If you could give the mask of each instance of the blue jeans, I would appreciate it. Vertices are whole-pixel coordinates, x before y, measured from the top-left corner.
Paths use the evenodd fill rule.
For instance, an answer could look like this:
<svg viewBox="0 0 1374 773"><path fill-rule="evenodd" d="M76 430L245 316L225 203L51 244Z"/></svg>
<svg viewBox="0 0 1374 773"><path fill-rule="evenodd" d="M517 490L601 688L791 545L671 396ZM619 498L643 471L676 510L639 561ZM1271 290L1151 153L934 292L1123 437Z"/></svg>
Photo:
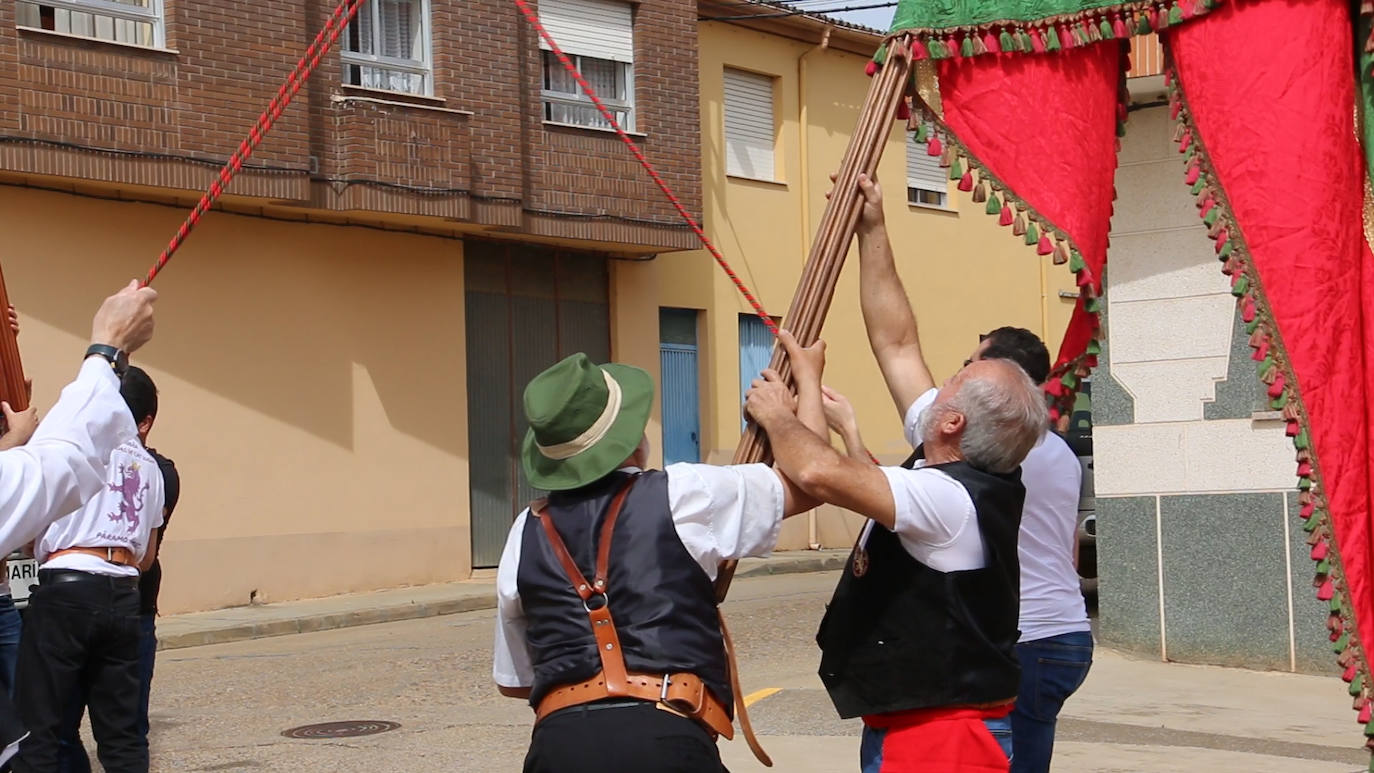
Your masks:
<svg viewBox="0 0 1374 773"><path fill-rule="evenodd" d="M1011 720L1014 754L1011 773L1046 773L1050 769L1057 718L1064 703L1083 683L1091 666L1093 643L1090 632L1076 632L1018 644L1017 652L1021 667L1021 682L1018 696Z"/></svg>
<svg viewBox="0 0 1374 773"><path fill-rule="evenodd" d="M861 773L879 773L883 763L883 745L887 730L869 727L866 723L863 727L860 752ZM991 719L984 719L984 723L1010 761L1013 753L1011 724L1007 717Z"/></svg>
<svg viewBox="0 0 1374 773"><path fill-rule="evenodd" d="M68 706L59 738L58 773L91 773L91 764L81 739L80 732L89 689L83 684ZM140 691L138 728L145 741L149 730L148 714L150 690L157 643L155 632L155 614L142 614L140 618L140 636L138 669L140 680Z"/></svg>
<svg viewBox="0 0 1374 773"><path fill-rule="evenodd" d="M0 596L0 687L9 695L13 697L19 645L22 631L22 619L13 601L11 595Z"/></svg>

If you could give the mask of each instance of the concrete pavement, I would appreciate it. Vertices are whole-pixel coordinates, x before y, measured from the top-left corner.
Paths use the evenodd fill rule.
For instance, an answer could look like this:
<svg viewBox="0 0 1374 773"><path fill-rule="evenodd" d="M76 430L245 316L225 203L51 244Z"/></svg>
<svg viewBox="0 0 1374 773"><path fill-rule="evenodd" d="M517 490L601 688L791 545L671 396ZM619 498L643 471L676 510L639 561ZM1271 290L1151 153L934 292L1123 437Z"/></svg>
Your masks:
<svg viewBox="0 0 1374 773"><path fill-rule="evenodd" d="M496 695L490 679L493 614L479 611L389 623L174 650L160 654L153 691L153 771L321 771L362 773L519 770L531 727L528 706ZM1055 773L1287 773L1355 773L1366 770L1369 758L1343 682L1336 678L1159 663L1100 649L1086 684L1064 707L1055 758ZM838 719L816 676L815 628L836 578L833 572L771 577L756 575L738 582L725 609L735 634L745 695L756 696L750 714L779 771L790 773L849 773L857 770L859 723ZM398 730L359 738L310 740L283 738L280 732L297 725L347 720L388 720L401 724ZM764 772L739 739L720 747L733 773ZM416 596L415 606L441 602Z"/></svg>
<svg viewBox="0 0 1374 773"><path fill-rule="evenodd" d="M495 579L488 579L431 585L270 604L252 605L205 612L166 616L157 621L159 649L173 649L432 617L495 608ZM842 568L849 552L844 550L780 552L766 558L753 558L740 561L736 578L833 570Z"/></svg>

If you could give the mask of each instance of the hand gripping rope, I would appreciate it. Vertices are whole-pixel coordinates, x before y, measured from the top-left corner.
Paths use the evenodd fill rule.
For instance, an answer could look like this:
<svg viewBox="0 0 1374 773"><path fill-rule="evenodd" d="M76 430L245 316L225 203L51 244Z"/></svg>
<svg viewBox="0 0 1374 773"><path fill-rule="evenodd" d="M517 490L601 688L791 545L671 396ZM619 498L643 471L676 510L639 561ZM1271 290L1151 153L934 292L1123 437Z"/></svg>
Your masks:
<svg viewBox="0 0 1374 773"><path fill-rule="evenodd" d="M187 238L191 230L219 198L253 152L354 16L366 0L342 0L252 128L167 245L143 281L143 286L149 285ZM540 22L537 14L525 0L514 0L520 11L550 48L560 63L570 74L664 194L675 209L774 335L778 332L776 325L757 299L732 268L632 139L623 129L573 63L561 49Z"/></svg>

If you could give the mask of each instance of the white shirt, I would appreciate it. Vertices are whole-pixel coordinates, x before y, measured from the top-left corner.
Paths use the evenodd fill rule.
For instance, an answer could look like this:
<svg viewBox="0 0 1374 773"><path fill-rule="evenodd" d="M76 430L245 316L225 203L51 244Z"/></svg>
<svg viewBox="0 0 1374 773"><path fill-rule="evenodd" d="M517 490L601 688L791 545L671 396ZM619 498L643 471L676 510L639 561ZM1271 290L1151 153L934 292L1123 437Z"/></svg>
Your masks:
<svg viewBox="0 0 1374 773"><path fill-rule="evenodd" d="M1018 538L1018 555L1020 567L1020 641L1033 641L1066 633L1091 630L1073 558L1082 472L1080 463L1065 441L1056 434L1047 431L1029 453L1021 467L1026 492ZM917 428L920 415L934 400L938 390L931 389L920 397L907 412L906 435L914 447L921 443Z"/></svg>
<svg viewBox="0 0 1374 773"><path fill-rule="evenodd" d="M783 517L784 491L775 471L763 464L720 466L696 464L675 464L667 467L669 509L678 536L687 551L714 583L720 562L768 554L775 547ZM526 638L526 623L520 601L517 580L524 528L529 510L516 517L499 563L497 579L498 613L494 650L493 679L499 686L516 688L533 686L534 674Z"/></svg>
<svg viewBox="0 0 1374 773"><path fill-rule="evenodd" d="M137 438L137 430L128 407L119 392L119 381L105 359L91 358L84 362L76 380L69 384L28 443L18 448L0 451L0 555L6 555L37 537L55 519L79 508L105 485L107 464L114 449L126 441Z"/></svg>
<svg viewBox="0 0 1374 773"><path fill-rule="evenodd" d="M1049 431L1030 452L1022 465L1022 478L1026 494L1018 538L1020 569L1020 624L1022 642L1039 640L1067 633L1090 630L1081 584L1073 559L1083 467L1064 439Z"/></svg>
<svg viewBox="0 0 1374 773"><path fill-rule="evenodd" d="M895 519L894 530L906 551L914 558L932 569L943 572L961 571L981 568L985 563L984 547L973 501L964 486L943 472L925 467L925 460L919 460L914 469L881 466L893 494ZM916 400L907 412L904 423L907 438L919 446L918 428L920 416L934 401L937 390L931 389ZM860 537L860 547L865 545L873 528L883 528L870 520Z"/></svg>
<svg viewBox="0 0 1374 773"><path fill-rule="evenodd" d="M159 465L135 436L113 451L109 461L106 485L80 509L54 522L38 542L34 553L41 569L69 569L110 576L139 576L137 565L146 554L150 532L163 524L164 484ZM134 565L117 565L93 555L67 554L48 561L50 553L70 547L120 547L130 550L134 557Z"/></svg>

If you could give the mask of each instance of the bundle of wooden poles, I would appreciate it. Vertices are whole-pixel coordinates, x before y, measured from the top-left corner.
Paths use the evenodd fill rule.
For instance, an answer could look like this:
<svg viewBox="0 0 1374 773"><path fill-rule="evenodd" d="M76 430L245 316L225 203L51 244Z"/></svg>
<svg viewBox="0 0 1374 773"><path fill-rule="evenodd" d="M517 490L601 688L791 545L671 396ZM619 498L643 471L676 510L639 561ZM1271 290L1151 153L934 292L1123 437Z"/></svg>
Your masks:
<svg viewBox="0 0 1374 773"><path fill-rule="evenodd" d="M0 325L0 400L7 401L13 410L22 411L28 407L29 397L19 352L16 335L9 325L8 317L9 299L2 272L0 274L0 314L5 318Z"/></svg>
<svg viewBox="0 0 1374 773"><path fill-rule="evenodd" d="M852 242L864 202L858 183L860 173L874 176L899 107L910 91L914 63L910 53L910 38L903 36L889 41L884 66L873 76L858 122L838 171L833 190L821 220L797 289L785 318L783 328L791 332L802 346L810 346L819 338L848 251ZM732 458L735 465L770 461L771 457L766 437L751 419ZM717 576L716 591L718 601L724 601L733 578L736 561L722 563ZM781 347L775 347L769 367L778 372L785 382L791 382L790 366Z"/></svg>

